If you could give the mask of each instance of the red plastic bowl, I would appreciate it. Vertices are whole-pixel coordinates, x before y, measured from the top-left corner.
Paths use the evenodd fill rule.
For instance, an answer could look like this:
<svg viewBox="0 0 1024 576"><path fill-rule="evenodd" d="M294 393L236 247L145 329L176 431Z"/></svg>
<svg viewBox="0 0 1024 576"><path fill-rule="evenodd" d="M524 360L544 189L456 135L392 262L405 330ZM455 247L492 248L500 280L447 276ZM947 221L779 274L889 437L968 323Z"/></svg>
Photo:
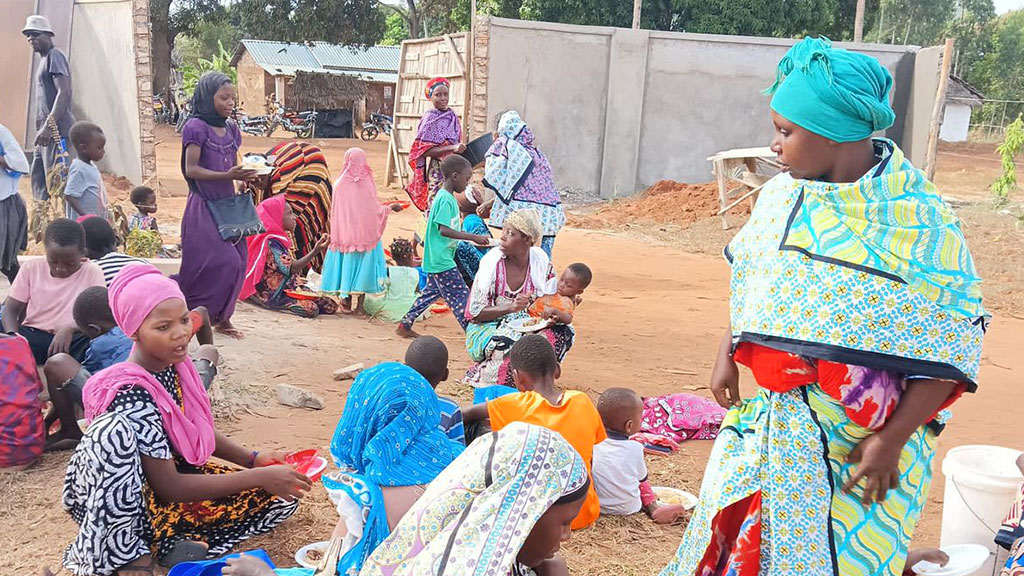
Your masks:
<svg viewBox="0 0 1024 576"><path fill-rule="evenodd" d="M285 462L295 467L296 471L309 477L311 481L316 482L327 467L327 461L318 455L318 451L314 449L291 452L285 458Z"/></svg>

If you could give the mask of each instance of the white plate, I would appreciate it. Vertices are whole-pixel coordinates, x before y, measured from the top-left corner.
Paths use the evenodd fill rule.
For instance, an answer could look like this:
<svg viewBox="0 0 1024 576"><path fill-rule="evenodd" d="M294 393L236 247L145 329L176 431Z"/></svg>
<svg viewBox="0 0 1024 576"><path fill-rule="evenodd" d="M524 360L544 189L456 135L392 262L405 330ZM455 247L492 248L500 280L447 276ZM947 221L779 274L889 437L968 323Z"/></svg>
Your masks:
<svg viewBox="0 0 1024 576"><path fill-rule="evenodd" d="M314 570L318 567L320 560L313 562L306 559L307 554L313 550L320 552L321 558L326 555L331 541L323 541L306 545L298 550L295 555L295 561L303 567L305 568Z"/></svg>
<svg viewBox="0 0 1024 576"><path fill-rule="evenodd" d="M963 544L944 547L940 549L949 556L949 561L945 567L926 561L919 562L912 567L913 573L924 576L966 576L976 571L988 560L990 553L986 547L976 544Z"/></svg>
<svg viewBox="0 0 1024 576"><path fill-rule="evenodd" d="M551 320L541 320L539 323L527 326L526 322L538 320L534 318L518 318L513 320L509 321L509 327L513 330L523 333L538 332L551 326Z"/></svg>
<svg viewBox="0 0 1024 576"><path fill-rule="evenodd" d="M662 499L662 494L671 494L675 496L679 499L678 503L682 504L685 510L691 510L696 507L698 501L697 497L690 493L677 488L667 487L652 487L652 489L658 497L660 502Z"/></svg>

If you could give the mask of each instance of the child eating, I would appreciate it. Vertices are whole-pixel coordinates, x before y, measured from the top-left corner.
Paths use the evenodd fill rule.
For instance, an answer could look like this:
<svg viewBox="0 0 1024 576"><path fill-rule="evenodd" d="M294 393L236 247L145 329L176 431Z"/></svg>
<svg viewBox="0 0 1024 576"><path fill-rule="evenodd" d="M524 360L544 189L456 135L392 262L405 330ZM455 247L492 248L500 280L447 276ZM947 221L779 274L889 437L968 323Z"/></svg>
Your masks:
<svg viewBox="0 0 1024 576"><path fill-rule="evenodd" d="M73 310L74 320L80 332L90 339L90 346L81 364L68 354L57 354L47 360L44 369L52 407L45 420L47 431L57 419L61 423L59 432L47 438L46 451L60 451L74 448L82 436L77 413L82 404L82 390L91 375L119 363L127 361L134 343L117 325L108 303L108 289L101 287L89 287L76 298ZM189 320L200 347L194 355L194 363L205 388L209 389L217 372L218 351L213 345L212 327L205 309L199 308L190 312Z"/></svg>
<svg viewBox="0 0 1024 576"><path fill-rule="evenodd" d="M574 263L565 269L559 278L556 294L540 297L532 304L528 311L529 315L536 318L547 318L559 324L572 324L575 308L585 290L590 284L592 280L592 273L587 265L580 263Z"/></svg>
<svg viewBox="0 0 1024 576"><path fill-rule="evenodd" d="M81 223L86 235L86 253L90 260L97 264L103 272L105 285L109 286L113 279L121 269L130 264L144 263L142 260L117 252L117 238L109 222L102 218L93 216L85 218Z"/></svg>
<svg viewBox="0 0 1024 576"><path fill-rule="evenodd" d="M85 234L81 225L72 220L62 218L52 221L44 233L45 259L30 260L23 265L11 288L3 308L2 321L4 331L10 334L17 332L28 341L37 364L42 366L49 357L59 353L67 353L79 361L84 359L89 343L87 338L77 330L73 315L74 301L82 291L91 286L104 286L103 273L97 265L87 260L85 250Z"/></svg>
<svg viewBox="0 0 1024 576"><path fill-rule="evenodd" d="M648 474L643 455L643 445L628 438L640 430L644 403L635 391L624 388L610 388L601 395L597 408L606 431L609 437L594 448L593 461L593 481L600 501L601 513L609 515L631 515L644 510L657 524L667 524L675 521L684 511L683 505L659 505L656 497L648 482Z"/></svg>
<svg viewBox="0 0 1024 576"><path fill-rule="evenodd" d="M433 336L421 336L412 342L406 352L404 363L425 378L432 388L436 390L437 386L448 379L449 375L448 363L449 359L449 352L445 344L439 339ZM458 404L452 399L438 395L438 406L440 410L440 429L451 439L465 445L465 433L462 414Z"/></svg>
<svg viewBox="0 0 1024 576"><path fill-rule="evenodd" d="M157 221L154 215L157 211L157 197L155 192L152 188L145 186L138 186L133 189L130 194L130 201L136 207L136 212L131 217L129 221L129 232L140 231L150 231L159 232Z"/></svg>
<svg viewBox="0 0 1024 576"><path fill-rule="evenodd" d="M75 220L86 215L93 215L107 219L107 199L105 189L100 172L95 163L104 158L106 138L100 126L87 122L77 122L71 128L69 138L77 153L69 168L65 187L66 213L68 219Z"/></svg>
<svg viewBox="0 0 1024 576"><path fill-rule="evenodd" d="M607 436L598 411L585 393L577 391L562 391L555 383L562 373L554 349L545 337L537 334L528 334L519 339L510 351L510 363L518 393L506 395L486 403L464 408L462 412L466 425L490 419L491 430L498 431L514 421L542 426L560 433L580 454L590 470L595 445L605 440ZM580 513L571 524L572 529L579 529L593 524L601 511L597 494L591 485Z"/></svg>
<svg viewBox="0 0 1024 576"><path fill-rule="evenodd" d="M443 298L464 331L467 325L465 309L468 298L468 289L455 263L454 256L458 240L467 240L482 246L489 244L489 238L460 231L460 211L455 194L463 195L472 175L472 168L468 160L456 153L442 160L441 167L445 179L443 188L439 190L435 196L429 213L425 238L423 268L427 275L427 285L400 323L396 331L399 336L410 338L420 337L412 329L413 323L439 299Z"/></svg>

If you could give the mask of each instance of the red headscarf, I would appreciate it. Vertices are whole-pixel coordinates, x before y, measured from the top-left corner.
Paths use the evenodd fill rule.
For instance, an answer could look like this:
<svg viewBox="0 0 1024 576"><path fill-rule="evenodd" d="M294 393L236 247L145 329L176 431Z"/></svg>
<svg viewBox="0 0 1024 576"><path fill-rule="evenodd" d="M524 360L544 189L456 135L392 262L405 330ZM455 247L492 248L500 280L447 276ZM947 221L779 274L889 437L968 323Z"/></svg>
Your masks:
<svg viewBox="0 0 1024 576"><path fill-rule="evenodd" d="M267 257L270 251L269 246L269 240L274 239L281 243L285 249L290 249L292 244L289 234L283 227L283 219L287 205L285 195L281 194L270 198L260 203L256 210L267 232L249 237L247 241L248 251L248 259L245 276L239 299L244 300L255 294L256 286L262 278L265 269Z"/></svg>
<svg viewBox="0 0 1024 576"><path fill-rule="evenodd" d="M426 86L425 93L427 99L431 99L434 91L438 86L442 85L446 87L450 88L450 82L446 78L440 77L436 77L429 81Z"/></svg>

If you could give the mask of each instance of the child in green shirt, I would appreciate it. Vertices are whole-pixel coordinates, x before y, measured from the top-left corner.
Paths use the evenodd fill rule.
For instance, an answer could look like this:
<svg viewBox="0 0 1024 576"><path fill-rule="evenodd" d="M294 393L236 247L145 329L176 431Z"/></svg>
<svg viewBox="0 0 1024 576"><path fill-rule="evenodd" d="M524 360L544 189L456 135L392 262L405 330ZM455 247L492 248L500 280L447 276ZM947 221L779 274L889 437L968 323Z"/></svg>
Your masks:
<svg viewBox="0 0 1024 576"><path fill-rule="evenodd" d="M468 288L457 268L454 257L458 241L462 239L485 247L491 239L480 235L461 232L459 206L455 194L463 195L472 175L472 168L468 160L454 153L443 160L441 166L445 180L443 186L436 194L430 208L424 240L425 246L422 266L427 275L427 283L420 296L399 324L396 334L409 338L420 337L412 328L414 321L439 299L443 299L452 312L464 330L468 322L465 315L465 308L468 298Z"/></svg>

